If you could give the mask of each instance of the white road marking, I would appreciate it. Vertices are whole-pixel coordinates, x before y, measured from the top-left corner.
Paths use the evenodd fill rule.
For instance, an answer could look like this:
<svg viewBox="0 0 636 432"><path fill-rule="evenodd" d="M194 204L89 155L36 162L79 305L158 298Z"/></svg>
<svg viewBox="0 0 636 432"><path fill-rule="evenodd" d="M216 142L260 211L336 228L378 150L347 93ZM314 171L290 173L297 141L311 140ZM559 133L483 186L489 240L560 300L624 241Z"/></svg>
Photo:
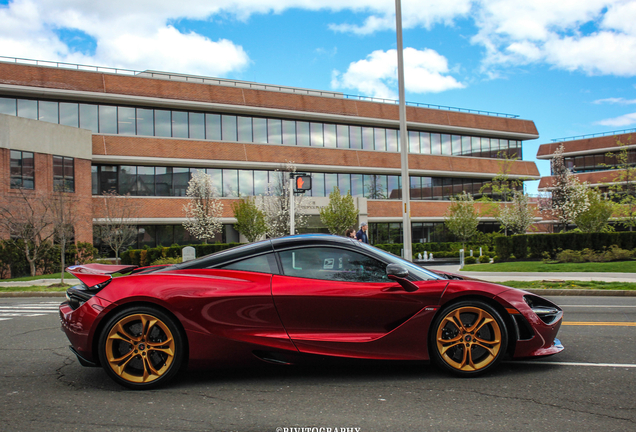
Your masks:
<svg viewBox="0 0 636 432"><path fill-rule="evenodd" d="M59 313L59 302L44 302L42 303L30 303L26 304L4 305L0 305L0 320L9 320L18 317L30 317L43 316L47 314L55 314Z"/></svg>
<svg viewBox="0 0 636 432"><path fill-rule="evenodd" d="M539 361L533 361L510 361L507 363L515 363L532 365L533 364L548 365L571 366L576 366L599 367L607 367L630 368L636 368L636 364L624 364L602 363L594 363L572 362L561 362Z"/></svg>

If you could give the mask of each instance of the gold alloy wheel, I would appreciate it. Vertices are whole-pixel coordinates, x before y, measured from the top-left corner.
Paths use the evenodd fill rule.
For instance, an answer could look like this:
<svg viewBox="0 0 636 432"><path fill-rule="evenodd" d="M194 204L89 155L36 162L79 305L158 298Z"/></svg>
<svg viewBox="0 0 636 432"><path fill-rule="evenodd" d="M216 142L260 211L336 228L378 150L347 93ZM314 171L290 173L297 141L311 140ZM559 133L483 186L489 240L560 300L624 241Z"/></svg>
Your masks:
<svg viewBox="0 0 636 432"><path fill-rule="evenodd" d="M441 357L446 364L455 369L466 372L477 371L488 366L496 360L502 346L502 332L496 319L488 312L479 307L468 306L454 309L442 319L437 329L436 336L437 349Z"/></svg>
<svg viewBox="0 0 636 432"><path fill-rule="evenodd" d="M174 359L175 353L175 341L172 333L166 324L152 315L139 313L127 316L116 322L110 330L106 338L105 351L108 364L115 374L127 381L135 383L149 383L163 376L169 369Z"/></svg>

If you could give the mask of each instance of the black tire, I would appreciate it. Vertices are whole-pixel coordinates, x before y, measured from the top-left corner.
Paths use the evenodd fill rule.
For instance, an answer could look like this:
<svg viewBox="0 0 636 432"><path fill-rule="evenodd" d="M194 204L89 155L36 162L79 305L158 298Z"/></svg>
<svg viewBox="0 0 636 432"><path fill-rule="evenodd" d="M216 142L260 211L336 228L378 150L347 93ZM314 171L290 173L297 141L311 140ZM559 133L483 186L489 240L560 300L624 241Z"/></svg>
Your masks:
<svg viewBox="0 0 636 432"><path fill-rule="evenodd" d="M505 354L508 340L507 330L504 321L496 310L486 303L478 300L466 300L445 307L435 319L431 327L429 339L429 352L434 362L443 369L460 376L466 377L477 376L495 368Z"/></svg>
<svg viewBox="0 0 636 432"><path fill-rule="evenodd" d="M184 338L175 320L159 309L149 306L136 306L119 311L108 320L99 337L98 355L102 366L108 375L116 382L131 389L144 390L158 387L167 383L178 373L184 363L185 353Z"/></svg>

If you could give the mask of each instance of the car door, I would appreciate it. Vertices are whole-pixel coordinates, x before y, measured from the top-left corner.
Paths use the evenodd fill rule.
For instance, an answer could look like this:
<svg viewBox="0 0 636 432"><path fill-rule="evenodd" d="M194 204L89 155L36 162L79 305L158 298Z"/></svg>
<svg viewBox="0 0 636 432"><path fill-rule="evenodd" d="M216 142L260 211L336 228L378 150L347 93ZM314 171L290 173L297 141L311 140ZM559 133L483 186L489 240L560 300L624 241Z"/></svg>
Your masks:
<svg viewBox="0 0 636 432"><path fill-rule="evenodd" d="M330 246L310 246L277 251L284 274L272 276L272 292L277 311L286 330L300 352L366 358L418 359L426 358L426 336L428 324L447 281L435 279L415 282L419 289L414 292L407 292L397 283L388 279L386 272L386 264L378 259L350 249Z"/></svg>

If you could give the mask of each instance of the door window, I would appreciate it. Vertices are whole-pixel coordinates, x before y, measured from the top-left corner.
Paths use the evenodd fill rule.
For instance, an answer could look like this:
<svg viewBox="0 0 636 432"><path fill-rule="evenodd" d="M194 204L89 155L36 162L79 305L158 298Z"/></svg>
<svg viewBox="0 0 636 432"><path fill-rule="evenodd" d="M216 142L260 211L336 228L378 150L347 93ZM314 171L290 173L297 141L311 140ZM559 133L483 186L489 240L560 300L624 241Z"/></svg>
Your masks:
<svg viewBox="0 0 636 432"><path fill-rule="evenodd" d="M315 248L302 248L284 251L279 253L285 276L289 276L327 280L358 282L385 282L389 281L386 274L386 264L362 254L345 249L322 247Z"/></svg>

